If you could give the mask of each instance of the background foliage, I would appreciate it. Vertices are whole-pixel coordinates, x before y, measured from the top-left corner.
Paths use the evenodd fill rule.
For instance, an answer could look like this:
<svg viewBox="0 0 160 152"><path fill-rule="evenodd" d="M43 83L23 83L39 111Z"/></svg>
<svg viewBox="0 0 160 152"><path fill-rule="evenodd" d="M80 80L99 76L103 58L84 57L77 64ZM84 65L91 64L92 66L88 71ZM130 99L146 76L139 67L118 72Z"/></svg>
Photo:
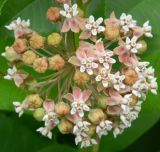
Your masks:
<svg viewBox="0 0 160 152"><path fill-rule="evenodd" d="M42 124L40 124L34 120L30 116L26 115L19 119L13 112L12 101L18 100L19 101L24 100L25 92L15 87L12 82L4 81L1 75L0 77L0 141L1 152L17 152L21 151L26 152L48 152L52 151L59 152L63 151L76 152L89 152L94 149L90 148L81 150L77 147L74 146L74 137L70 135L65 136L61 135L55 130L54 135L54 139L51 141L41 136L34 131ZM122 12L131 13L141 26L146 20L150 20L151 25L153 26L154 39L146 39L148 43L148 51L144 54L141 59L150 61L156 70L156 75L158 78L159 83L160 81L160 72L159 68L160 62L160 27L158 21L160 21L160 0L89 0L91 1L87 9L87 15L92 14L98 17L99 16L108 17L112 11L116 11L115 12L118 18ZM5 31L4 25L8 24L14 19L19 16L25 19L31 19L31 28L44 35L47 35L52 32L58 30L55 25L52 24L47 20L45 15L48 8L53 5L53 0L19 0L21 1L13 0L0 0L0 53L4 51L5 46L10 45L13 40L13 35L6 30ZM99 148L99 152L117 152L122 151L131 144L135 141L147 131L159 120L160 116L160 104L159 99L160 95L159 92L157 96L149 94L143 106L142 111L138 119L133 123L132 127L126 130L123 135L120 136L115 140L111 134L110 135L102 138ZM0 57L0 70L2 74L6 72L8 66L6 60Z"/></svg>

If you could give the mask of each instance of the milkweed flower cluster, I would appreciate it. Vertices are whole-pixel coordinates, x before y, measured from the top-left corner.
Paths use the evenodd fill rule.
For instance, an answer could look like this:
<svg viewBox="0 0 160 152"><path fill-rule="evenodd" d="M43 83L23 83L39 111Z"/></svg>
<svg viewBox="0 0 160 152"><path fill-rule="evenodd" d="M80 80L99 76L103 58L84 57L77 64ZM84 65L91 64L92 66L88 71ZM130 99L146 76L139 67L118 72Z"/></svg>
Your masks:
<svg viewBox="0 0 160 152"><path fill-rule="evenodd" d="M157 93L158 86L156 80L154 68L147 61L141 61L138 55L142 53L141 49L147 48L146 43L143 39L144 37L153 38L151 31L152 29L147 20L142 27L137 25L137 21L133 20L132 15L123 13L118 20L113 12L110 17L106 19L101 17L96 18L92 15L88 17L83 17L80 13L77 3L72 5L68 0L57 0L56 7L51 7L47 12L47 17L53 24L57 22L61 25L59 32L51 33L47 38L30 29L30 20L25 21L19 18L6 26L7 29L14 31L15 40L12 46L7 46L5 52L1 54L10 62L11 68L8 69L8 73L4 78L8 80L13 80L17 87L27 90L28 95L23 102L16 101L12 102L19 117L27 110L30 110L37 121L43 121L45 125L37 129L38 132L50 139L54 136L52 130L57 127L62 134L67 134L71 133L75 135L75 141L76 145L81 144L81 147L86 147L97 144L101 137L112 131L115 138L123 132L125 128L131 127L133 121L138 118L139 112L148 92ZM35 70L39 75L38 77L24 71L26 66ZM115 66L118 62L122 66ZM53 87L57 93L54 95Z"/></svg>

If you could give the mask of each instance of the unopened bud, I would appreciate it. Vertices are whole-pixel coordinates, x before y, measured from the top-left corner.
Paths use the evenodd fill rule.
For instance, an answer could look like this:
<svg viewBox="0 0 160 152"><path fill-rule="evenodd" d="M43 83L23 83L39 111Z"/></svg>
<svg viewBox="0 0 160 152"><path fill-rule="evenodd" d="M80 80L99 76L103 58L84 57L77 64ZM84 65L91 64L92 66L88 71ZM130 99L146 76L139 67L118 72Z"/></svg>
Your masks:
<svg viewBox="0 0 160 152"><path fill-rule="evenodd" d="M9 61L12 62L16 60L20 59L20 55L16 53L14 49L12 48L14 47L7 47L4 53L4 57Z"/></svg>
<svg viewBox="0 0 160 152"><path fill-rule="evenodd" d="M74 79L75 83L79 85L83 85L87 83L89 81L89 77L88 74L80 72L79 70L76 70L74 77Z"/></svg>
<svg viewBox="0 0 160 152"><path fill-rule="evenodd" d="M48 36L48 44L50 45L57 46L61 43L62 39L62 36L58 33L52 33L52 34Z"/></svg>
<svg viewBox="0 0 160 152"><path fill-rule="evenodd" d="M56 55L50 58L49 59L49 65L50 69L60 71L58 70L62 70L64 67L65 62L61 56L60 55Z"/></svg>
<svg viewBox="0 0 160 152"><path fill-rule="evenodd" d="M46 58L39 58L35 59L35 60L33 64L33 66L34 70L40 73L42 73L46 72L46 71L48 68L48 62Z"/></svg>
<svg viewBox="0 0 160 152"><path fill-rule="evenodd" d="M32 94L34 95L30 95L27 97L28 107L32 109L32 108L35 109L41 107L42 103L43 103L43 99L37 94Z"/></svg>
<svg viewBox="0 0 160 152"><path fill-rule="evenodd" d="M90 121L94 124L98 124L103 120L105 119L105 115L103 111L100 109L92 109L89 113L88 117Z"/></svg>
<svg viewBox="0 0 160 152"><path fill-rule="evenodd" d="M45 110L43 108L39 108L35 110L33 114L33 117L38 121L42 121L45 114Z"/></svg>
<svg viewBox="0 0 160 152"><path fill-rule="evenodd" d="M14 46L12 46L16 53L17 52L19 54L24 53L27 49L27 41L24 39L16 39L16 40L13 45Z"/></svg>
<svg viewBox="0 0 160 152"><path fill-rule="evenodd" d="M71 133L73 128L73 124L67 120L66 119L62 119L60 122L60 124L58 126L59 131L63 134L67 134Z"/></svg>
<svg viewBox="0 0 160 152"><path fill-rule="evenodd" d="M83 18L84 16L84 11L82 9L78 8L78 15Z"/></svg>
<svg viewBox="0 0 160 152"><path fill-rule="evenodd" d="M70 108L68 104L63 102L60 102L56 104L55 107L55 112L59 115L63 116L67 115L70 111Z"/></svg>
<svg viewBox="0 0 160 152"><path fill-rule="evenodd" d="M146 41L142 40L141 40L137 42L139 43L137 44L141 44L142 46L142 47L138 49L138 53L140 53L140 54L145 52L147 49L147 45Z"/></svg>
<svg viewBox="0 0 160 152"><path fill-rule="evenodd" d="M122 70L123 75L125 75L125 78L124 83L128 85L132 85L138 80L138 76L135 70L133 69L126 68Z"/></svg>
<svg viewBox="0 0 160 152"><path fill-rule="evenodd" d="M37 55L32 51L29 50L25 52L22 56L22 61L26 64L32 64L35 60L37 57Z"/></svg>
<svg viewBox="0 0 160 152"><path fill-rule="evenodd" d="M90 125L89 127L88 125L89 131L88 132L89 136L93 136L96 132L96 126L92 125Z"/></svg>
<svg viewBox="0 0 160 152"><path fill-rule="evenodd" d="M105 35L106 39L110 40L114 40L118 38L120 34L120 29L119 22L116 18L114 13L112 13L110 18L105 20L105 27L106 25Z"/></svg>
<svg viewBox="0 0 160 152"><path fill-rule="evenodd" d="M98 106L103 109L106 109L107 103L107 97L103 95L101 95L100 97L99 95L98 102Z"/></svg>
<svg viewBox="0 0 160 152"><path fill-rule="evenodd" d="M48 9L47 14L47 18L52 22L56 22L61 19L59 18L61 17L60 14L60 12L59 8L55 7L52 7Z"/></svg>
<svg viewBox="0 0 160 152"><path fill-rule="evenodd" d="M61 4L69 3L69 0L56 0L56 3Z"/></svg>
<svg viewBox="0 0 160 152"><path fill-rule="evenodd" d="M43 47L44 46L45 38L35 33L34 33L30 39L30 43L31 47L33 47L35 49L39 49Z"/></svg>

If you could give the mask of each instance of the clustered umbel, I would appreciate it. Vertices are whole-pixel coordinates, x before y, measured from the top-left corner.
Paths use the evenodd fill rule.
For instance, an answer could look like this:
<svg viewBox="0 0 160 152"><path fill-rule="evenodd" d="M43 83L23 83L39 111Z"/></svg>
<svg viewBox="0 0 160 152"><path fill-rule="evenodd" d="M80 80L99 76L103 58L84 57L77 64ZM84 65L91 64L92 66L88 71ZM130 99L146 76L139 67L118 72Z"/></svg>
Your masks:
<svg viewBox="0 0 160 152"><path fill-rule="evenodd" d="M146 51L147 47L147 43L142 39L145 37L153 37L149 21L145 22L142 27L138 26L136 21L131 16L123 13L118 20L113 11L110 18L104 19L101 17L97 19L92 15L88 17L83 17L84 13L82 9L76 4L72 4L67 0L57 0L55 6L48 9L47 13L47 17L53 24L58 22L61 26L60 32L51 33L47 38L30 29L30 20L25 21L19 18L5 27L9 30L14 31L15 40L12 46L7 46L5 51L2 55L8 60L11 67L8 69L8 73L4 78L8 80L13 80L18 88L20 87L28 92L28 96L21 102L15 101L13 102L16 111L21 117L25 110L33 111L33 115L36 120L44 122L44 126L37 129L42 135L52 139L52 131L56 126L62 134L67 134L71 133L75 135L75 141L76 145L81 144L81 147L86 147L97 144L101 137L112 131L115 138L123 132L125 128L131 127L132 121L138 118L139 112L148 92L157 93L158 86L154 74L154 69L149 65L150 63L145 61L141 61L139 55ZM33 68L40 76L34 76L30 73L25 71L26 67ZM85 1L83 5L87 5Z"/></svg>

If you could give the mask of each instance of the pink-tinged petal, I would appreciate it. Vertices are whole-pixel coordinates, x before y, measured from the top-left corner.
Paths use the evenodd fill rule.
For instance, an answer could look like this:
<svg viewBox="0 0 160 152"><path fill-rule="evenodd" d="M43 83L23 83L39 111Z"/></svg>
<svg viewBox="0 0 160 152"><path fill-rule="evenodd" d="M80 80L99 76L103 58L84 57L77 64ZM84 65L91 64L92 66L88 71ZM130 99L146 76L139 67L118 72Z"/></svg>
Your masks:
<svg viewBox="0 0 160 152"><path fill-rule="evenodd" d="M85 28L85 27L87 20L78 16L75 17L75 18L81 30L84 30Z"/></svg>
<svg viewBox="0 0 160 152"><path fill-rule="evenodd" d="M82 93L82 98L84 102L86 102L90 96L92 92L89 90L84 90Z"/></svg>
<svg viewBox="0 0 160 152"><path fill-rule="evenodd" d="M133 27L133 35L137 37L141 37L144 33L144 32L143 28L139 27L135 27L134 29Z"/></svg>
<svg viewBox="0 0 160 152"><path fill-rule="evenodd" d="M91 32L89 30L85 30L81 33L79 38L82 39L89 39L91 36Z"/></svg>
<svg viewBox="0 0 160 152"><path fill-rule="evenodd" d="M63 96L65 97L62 98L64 98L70 101L70 102L74 102L74 98L72 94L70 93L67 94Z"/></svg>
<svg viewBox="0 0 160 152"><path fill-rule="evenodd" d="M73 94L74 100L79 100L81 97L82 93L80 88L76 87L74 87L73 90Z"/></svg>
<svg viewBox="0 0 160 152"><path fill-rule="evenodd" d="M77 114L73 115L70 114L66 116L68 120L76 124L77 122L82 121L82 117L81 119Z"/></svg>
<svg viewBox="0 0 160 152"><path fill-rule="evenodd" d="M63 24L61 31L62 32L64 33L69 31L70 29L69 21L70 20L66 19Z"/></svg>
<svg viewBox="0 0 160 152"><path fill-rule="evenodd" d="M80 30L79 26L75 18L72 18L69 23L70 25L71 30L76 33L78 33Z"/></svg>
<svg viewBox="0 0 160 152"><path fill-rule="evenodd" d="M85 50L83 51L93 50L94 49L94 45L88 42L82 41L80 41L79 46L79 50Z"/></svg>
<svg viewBox="0 0 160 152"><path fill-rule="evenodd" d="M50 112L54 111L54 106L55 106L53 101L49 99L47 99L43 104L44 109L49 113Z"/></svg>
<svg viewBox="0 0 160 152"><path fill-rule="evenodd" d="M125 86L125 88L120 90L119 92L120 94L129 93L131 91L131 87L127 86Z"/></svg>
<svg viewBox="0 0 160 152"><path fill-rule="evenodd" d="M120 46L114 49L115 54L120 55L126 53L127 51L125 47L126 46Z"/></svg>
<svg viewBox="0 0 160 152"><path fill-rule="evenodd" d="M87 57L86 52L82 50L77 50L76 54L77 58L81 61L81 60L85 60Z"/></svg>
<svg viewBox="0 0 160 152"><path fill-rule="evenodd" d="M24 81L24 79L22 79L19 75L15 75L17 76L14 76L14 81L17 87L20 87L21 83L22 85Z"/></svg>
<svg viewBox="0 0 160 152"><path fill-rule="evenodd" d="M70 63L76 66L80 66L81 65L80 62L76 56L72 56L68 61Z"/></svg>
<svg viewBox="0 0 160 152"><path fill-rule="evenodd" d="M109 106L107 109L107 113L111 115L119 115L120 114L122 110L120 106Z"/></svg>
<svg viewBox="0 0 160 152"><path fill-rule="evenodd" d="M104 53L104 46L102 41L100 40L99 39L96 43L96 50L100 52Z"/></svg>
<svg viewBox="0 0 160 152"><path fill-rule="evenodd" d="M108 104L112 105L116 105L120 103L122 101L122 97L118 92L113 90L114 89L109 89L109 94L111 98L110 99L108 102Z"/></svg>

